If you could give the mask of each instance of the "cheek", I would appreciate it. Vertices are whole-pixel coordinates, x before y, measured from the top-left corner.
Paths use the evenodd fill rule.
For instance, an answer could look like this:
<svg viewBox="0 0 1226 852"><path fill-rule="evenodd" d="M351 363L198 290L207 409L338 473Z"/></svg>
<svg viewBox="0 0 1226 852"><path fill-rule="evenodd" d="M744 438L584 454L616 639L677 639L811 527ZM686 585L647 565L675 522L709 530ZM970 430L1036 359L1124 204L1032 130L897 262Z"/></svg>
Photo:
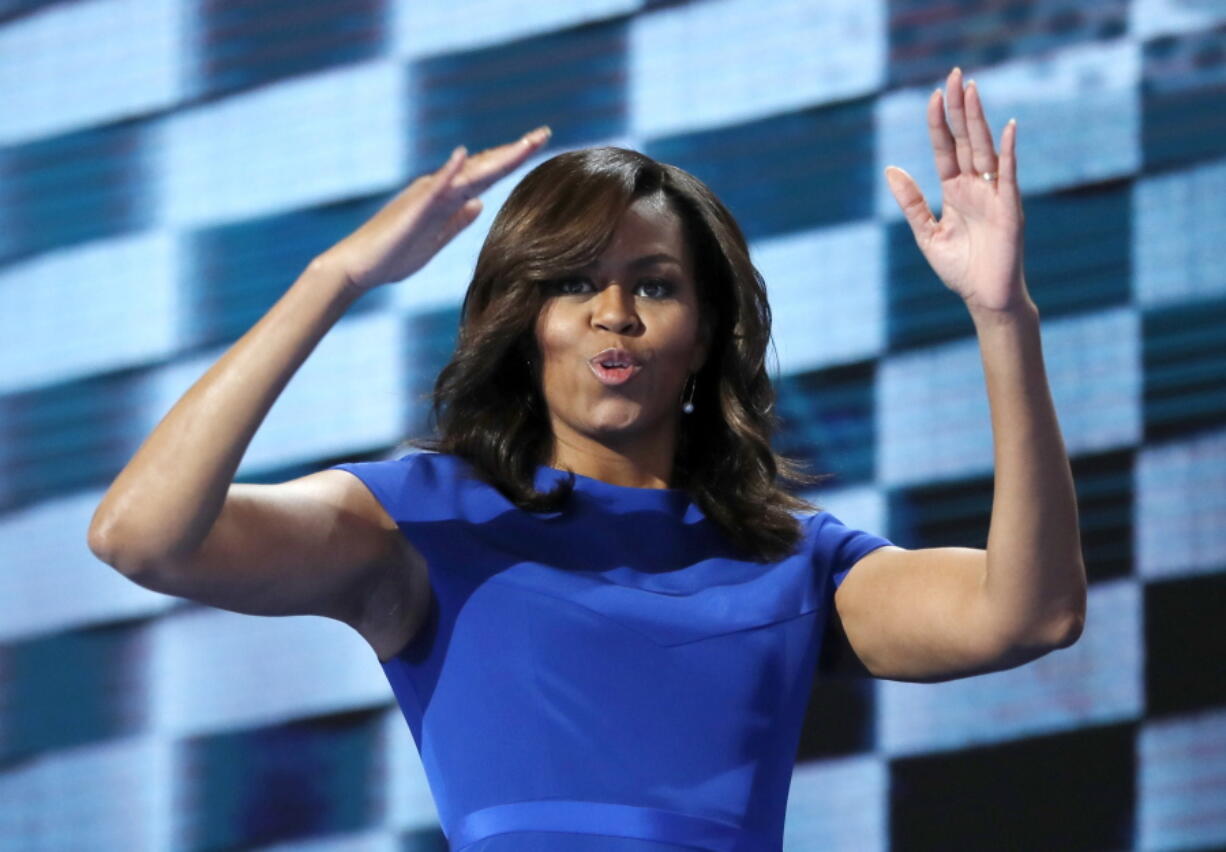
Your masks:
<svg viewBox="0 0 1226 852"><path fill-rule="evenodd" d="M539 315L534 327L535 340L538 351L543 359L547 359L557 350L558 342L558 323L550 310L546 307Z"/></svg>
<svg viewBox="0 0 1226 852"><path fill-rule="evenodd" d="M675 360L679 369L688 371L688 360L700 342L699 326L696 320L690 317L679 317L671 324L665 337L667 341L664 345L667 350L671 360Z"/></svg>
<svg viewBox="0 0 1226 852"><path fill-rule="evenodd" d="M536 326L536 342L541 361L539 374L543 390L547 395L550 389L557 391L560 384L573 384L576 379L568 365L573 366L578 352L578 345L572 332L568 332L565 325L556 315L552 319L546 314Z"/></svg>
<svg viewBox="0 0 1226 852"><path fill-rule="evenodd" d="M555 362L564 355L568 347L567 341L564 335L560 334L556 326L552 327L547 323L543 323L537 330L536 339L537 347L544 364Z"/></svg>

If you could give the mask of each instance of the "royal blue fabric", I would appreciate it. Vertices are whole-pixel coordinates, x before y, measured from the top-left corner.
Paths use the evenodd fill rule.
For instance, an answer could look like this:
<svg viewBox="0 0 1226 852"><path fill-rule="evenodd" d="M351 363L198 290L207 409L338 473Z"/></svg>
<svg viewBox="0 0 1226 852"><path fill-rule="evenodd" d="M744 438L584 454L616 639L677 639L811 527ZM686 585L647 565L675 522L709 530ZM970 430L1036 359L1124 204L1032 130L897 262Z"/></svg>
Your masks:
<svg viewBox="0 0 1226 852"><path fill-rule="evenodd" d="M519 509L455 455L416 451L396 459L334 465L361 478L428 563L432 599L428 620L409 644L382 665L418 747L444 832L453 852L665 852L697 849L756 852L781 849L788 789L823 632L837 586L860 557L890 540L845 526L828 511L801 517L805 537L794 555L768 565L735 558L719 530L682 489L625 488L577 474L573 502L560 512L534 514ZM568 472L543 466L536 470L536 487L546 489Z"/></svg>

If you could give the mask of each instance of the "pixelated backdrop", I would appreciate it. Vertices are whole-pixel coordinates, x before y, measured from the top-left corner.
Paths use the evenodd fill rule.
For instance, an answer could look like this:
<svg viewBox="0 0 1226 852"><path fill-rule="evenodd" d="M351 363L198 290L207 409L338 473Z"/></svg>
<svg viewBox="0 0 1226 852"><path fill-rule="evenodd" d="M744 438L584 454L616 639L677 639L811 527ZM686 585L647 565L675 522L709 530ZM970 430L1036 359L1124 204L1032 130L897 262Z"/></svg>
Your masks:
<svg viewBox="0 0 1226 852"><path fill-rule="evenodd" d="M937 208L940 196L923 115L926 98L955 64L978 81L995 134L1017 117L1029 288L1040 310L1048 375L1074 471L1090 586L1088 626L1078 644L1016 669L936 685L818 675L788 803L787 850L972 849L1161 850L1226 848L1226 8L1214 0L958 0L709 0L705 2L456 0L0 0L0 849L183 849L442 850L445 846L416 750L372 651L344 625L315 617L246 617L145 591L93 558L86 527L106 487L172 405L276 300L309 262L461 142L474 152L548 122L555 135L540 157L596 143L630 146L691 171L715 188L744 226L773 307L782 449L837 477L812 496L851 526L885 535L904 547L985 546L993 486L991 423L974 328L962 304L928 269L883 180L886 164L908 169ZM422 397L453 346L460 301L493 213L537 158L490 191L479 219L415 277L364 295L329 333L286 388L244 455L239 481L280 482L344 461L385 458L426 426Z"/></svg>

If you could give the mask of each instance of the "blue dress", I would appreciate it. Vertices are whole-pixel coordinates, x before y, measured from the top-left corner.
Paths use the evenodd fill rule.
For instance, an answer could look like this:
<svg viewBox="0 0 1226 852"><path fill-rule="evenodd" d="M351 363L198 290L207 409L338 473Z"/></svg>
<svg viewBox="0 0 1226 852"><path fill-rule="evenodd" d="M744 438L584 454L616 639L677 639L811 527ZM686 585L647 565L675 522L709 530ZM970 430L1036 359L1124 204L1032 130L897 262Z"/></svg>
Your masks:
<svg viewBox="0 0 1226 852"><path fill-rule="evenodd" d="M428 563L432 599L429 617L410 643L382 666L415 740L446 837L453 852L675 852L698 849L731 852L781 850L786 803L803 720L834 590L857 559L890 540L846 527L828 511L802 517L804 540L794 555L769 565L738 560L716 527L682 489L626 488L577 474L573 503L564 511L534 514L519 509L455 455L417 451L396 459L334 465L361 478ZM545 465L536 470L536 486L545 490L568 473Z"/></svg>

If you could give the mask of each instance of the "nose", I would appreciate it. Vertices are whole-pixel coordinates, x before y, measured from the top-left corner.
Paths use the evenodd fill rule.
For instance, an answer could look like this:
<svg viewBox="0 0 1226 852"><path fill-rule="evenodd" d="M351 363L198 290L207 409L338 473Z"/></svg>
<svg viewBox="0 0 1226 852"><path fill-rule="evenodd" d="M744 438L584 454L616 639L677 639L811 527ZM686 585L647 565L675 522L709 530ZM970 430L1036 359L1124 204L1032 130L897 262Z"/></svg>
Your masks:
<svg viewBox="0 0 1226 852"><path fill-rule="evenodd" d="M633 294L620 284L611 283L600 291L595 300L592 321L597 328L623 334L634 330L640 321L636 311Z"/></svg>

